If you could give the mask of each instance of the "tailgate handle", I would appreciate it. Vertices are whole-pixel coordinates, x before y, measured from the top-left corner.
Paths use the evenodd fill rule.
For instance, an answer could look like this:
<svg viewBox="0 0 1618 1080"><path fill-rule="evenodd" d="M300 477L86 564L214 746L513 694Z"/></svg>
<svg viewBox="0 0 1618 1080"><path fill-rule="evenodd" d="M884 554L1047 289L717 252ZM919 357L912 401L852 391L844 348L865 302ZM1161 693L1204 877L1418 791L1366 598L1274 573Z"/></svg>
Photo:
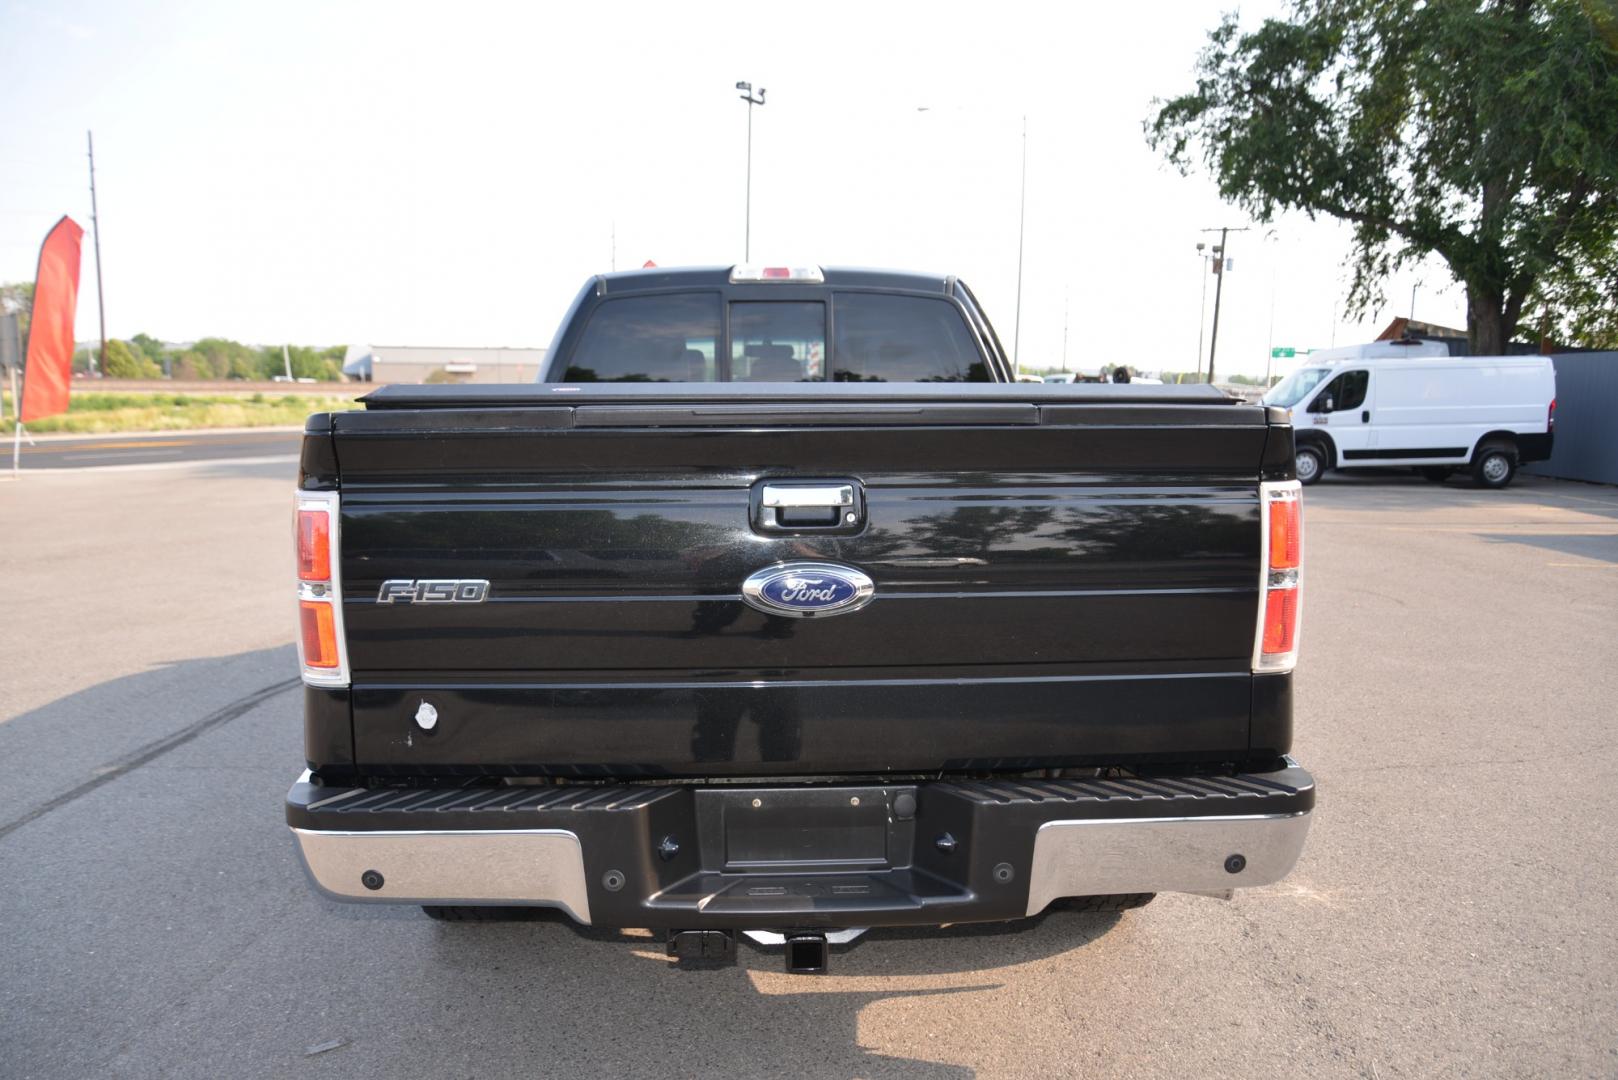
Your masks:
<svg viewBox="0 0 1618 1080"><path fill-rule="evenodd" d="M754 487L752 499L752 523L755 531L763 535L814 533L850 534L859 532L865 526L866 512L864 493L858 481L810 481L797 483L783 482L762 482Z"/></svg>
<svg viewBox="0 0 1618 1080"><path fill-rule="evenodd" d="M817 486L788 486L767 484L762 488L761 497L762 505L767 508L831 508L852 507L854 503L854 490L852 485Z"/></svg>

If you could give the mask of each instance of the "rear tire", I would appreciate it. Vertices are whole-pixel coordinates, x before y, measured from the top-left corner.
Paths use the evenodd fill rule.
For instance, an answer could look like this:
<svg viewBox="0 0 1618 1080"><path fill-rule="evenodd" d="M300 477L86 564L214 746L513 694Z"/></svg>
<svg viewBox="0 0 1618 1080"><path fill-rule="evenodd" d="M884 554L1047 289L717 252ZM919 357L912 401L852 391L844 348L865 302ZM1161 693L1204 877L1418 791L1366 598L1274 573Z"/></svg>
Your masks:
<svg viewBox="0 0 1618 1080"><path fill-rule="evenodd" d="M1495 443L1480 447L1473 458L1472 475L1477 485L1484 488L1499 489L1507 487L1514 477L1517 464L1516 448L1508 444Z"/></svg>
<svg viewBox="0 0 1618 1080"><path fill-rule="evenodd" d="M1140 893L1058 898L1051 903L1048 910L1103 913L1108 912L1119 912L1145 906L1155 898L1156 893Z"/></svg>
<svg viewBox="0 0 1618 1080"><path fill-rule="evenodd" d="M533 921L549 917L554 914L554 909L542 908L499 906L457 906L423 905L422 910L430 918L436 921L453 922L500 922Z"/></svg>
<svg viewBox="0 0 1618 1080"><path fill-rule="evenodd" d="M1426 480L1437 483L1443 483L1451 474L1453 470L1446 466L1427 466L1418 467L1415 471Z"/></svg>
<svg viewBox="0 0 1618 1080"><path fill-rule="evenodd" d="M1295 472L1301 485L1306 486L1314 484L1327 468L1321 450L1314 446L1298 446L1295 452Z"/></svg>

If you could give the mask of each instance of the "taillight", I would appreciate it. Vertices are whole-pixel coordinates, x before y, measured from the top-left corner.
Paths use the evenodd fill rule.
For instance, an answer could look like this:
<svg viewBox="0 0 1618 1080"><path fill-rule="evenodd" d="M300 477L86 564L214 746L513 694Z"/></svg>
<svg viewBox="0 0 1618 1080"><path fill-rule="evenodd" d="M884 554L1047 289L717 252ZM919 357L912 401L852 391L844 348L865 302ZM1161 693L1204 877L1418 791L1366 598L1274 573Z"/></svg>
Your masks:
<svg viewBox="0 0 1618 1080"><path fill-rule="evenodd" d="M347 686L349 680L343 636L340 583L339 506L337 493L309 493L298 494L295 517L295 536L298 583L300 664L304 681L312 685Z"/></svg>
<svg viewBox="0 0 1618 1080"><path fill-rule="evenodd" d="M1253 662L1254 672L1285 672L1294 668L1297 657L1301 598L1302 538L1301 487L1297 481L1260 484L1262 539L1261 599Z"/></svg>
<svg viewBox="0 0 1618 1080"><path fill-rule="evenodd" d="M1548 407L1547 422L1547 433L1554 433L1556 420L1556 410L1557 404L1555 399L1553 398Z"/></svg>
<svg viewBox="0 0 1618 1080"><path fill-rule="evenodd" d="M325 510L309 510L300 508L297 513L298 536L297 540L299 579L305 581L325 581L330 579L330 517Z"/></svg>

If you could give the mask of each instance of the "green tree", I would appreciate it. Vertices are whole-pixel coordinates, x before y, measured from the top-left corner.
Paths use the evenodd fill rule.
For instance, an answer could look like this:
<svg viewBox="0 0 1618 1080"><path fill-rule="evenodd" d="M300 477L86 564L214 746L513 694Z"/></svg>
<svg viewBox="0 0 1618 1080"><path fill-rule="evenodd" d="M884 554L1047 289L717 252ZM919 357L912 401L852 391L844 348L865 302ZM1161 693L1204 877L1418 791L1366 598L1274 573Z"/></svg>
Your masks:
<svg viewBox="0 0 1618 1080"><path fill-rule="evenodd" d="M130 348L129 344L121 340L113 339L107 342L102 374L110 378L135 379L159 378L162 371L145 355Z"/></svg>
<svg viewBox="0 0 1618 1080"><path fill-rule="evenodd" d="M170 359L169 354L161 342L145 333L137 333L128 342L133 349L156 365L160 370L164 368L165 360Z"/></svg>
<svg viewBox="0 0 1618 1080"><path fill-rule="evenodd" d="M1355 229L1349 313L1362 315L1381 303L1381 284L1392 270L1432 252L1443 258L1468 295L1468 339L1475 354L1501 353L1521 323L1590 340L1614 326L1618 295L1618 9L1613 0L1295 0L1291 15L1244 33L1231 15L1215 30L1198 62L1195 89L1157 106L1145 123L1148 142L1184 172L1200 162L1212 172L1222 193L1263 222L1288 209L1343 220Z"/></svg>
<svg viewBox="0 0 1618 1080"><path fill-rule="evenodd" d="M0 283L0 313L17 314L19 338L25 348L35 287L33 282L19 282L17 283Z"/></svg>

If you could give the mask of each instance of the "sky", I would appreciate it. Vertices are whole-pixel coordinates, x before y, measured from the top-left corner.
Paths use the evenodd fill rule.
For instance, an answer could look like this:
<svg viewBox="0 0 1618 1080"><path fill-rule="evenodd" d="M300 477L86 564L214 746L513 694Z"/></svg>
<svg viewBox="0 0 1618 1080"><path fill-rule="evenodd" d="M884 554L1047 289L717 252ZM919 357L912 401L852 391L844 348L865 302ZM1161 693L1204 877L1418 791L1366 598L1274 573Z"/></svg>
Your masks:
<svg viewBox="0 0 1618 1080"><path fill-rule="evenodd" d="M1153 100L1190 89L1195 59L1222 8L1214 3L1083 4L591 4L101 3L0 1L0 281L31 280L43 236L64 212L90 229L85 133L94 130L107 334L186 341L214 334L251 343L543 346L587 277L614 268L743 262L748 110L733 85L744 80L768 92L752 118L752 263L891 267L954 274L969 282L1025 368L1127 362L1143 370L1191 370L1211 329L1215 286L1194 248L1208 227L1250 224L1203 173L1183 178L1146 146L1141 127ZM1391 317L1410 313L1430 322L1464 326L1464 295L1436 261L1389 279L1385 307L1360 322L1343 318L1348 232L1333 222L1290 217L1232 237L1219 326L1218 371L1263 374L1272 346L1323 347L1372 339ZM86 233L77 329L81 341L96 337L95 262ZM1281 10L1273 0L1241 9L1248 24ZM1026 199L1019 197L1026 117ZM1019 203L1024 215L1019 301Z"/></svg>

